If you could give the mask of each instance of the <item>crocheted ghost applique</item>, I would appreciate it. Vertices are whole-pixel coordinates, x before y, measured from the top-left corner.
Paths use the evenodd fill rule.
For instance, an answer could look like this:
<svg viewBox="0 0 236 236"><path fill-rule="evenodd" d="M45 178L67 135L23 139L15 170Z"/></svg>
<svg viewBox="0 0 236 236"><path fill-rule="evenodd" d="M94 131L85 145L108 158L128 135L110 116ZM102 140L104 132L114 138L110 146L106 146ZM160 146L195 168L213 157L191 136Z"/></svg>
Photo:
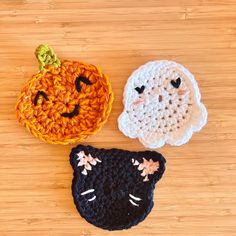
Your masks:
<svg viewBox="0 0 236 236"><path fill-rule="evenodd" d="M124 90L124 96L123 101L124 105L124 109L118 119L119 129L127 136L131 138L138 138L143 145L150 148L158 148L162 146L166 143L172 145L179 146L188 142L194 132L200 131L207 121L207 111L205 107L201 102L201 97L197 83L192 74L183 66L172 61L161 60L149 62L142 66L132 73L128 80Z"/></svg>
<svg viewBox="0 0 236 236"><path fill-rule="evenodd" d="M107 120L110 112L113 100L113 95L108 77L96 66L75 61L68 60L60 61L55 54L52 48L47 45L41 45L37 48L35 53L38 59L40 71L31 78L24 86L19 96L16 106L16 110L18 121L24 126L35 136L46 142L58 144L66 144L84 140L87 136L98 132Z"/></svg>
<svg viewBox="0 0 236 236"><path fill-rule="evenodd" d="M133 152L117 149L99 149L89 146L78 145L77 147L72 149L70 156L70 161L74 171L74 176L72 184L72 193L76 207L81 216L85 218L90 223L98 227L109 230L118 230L127 229L135 225L144 220L153 208L153 192L157 181L160 180L165 170L165 158L160 154L153 151Z"/></svg>

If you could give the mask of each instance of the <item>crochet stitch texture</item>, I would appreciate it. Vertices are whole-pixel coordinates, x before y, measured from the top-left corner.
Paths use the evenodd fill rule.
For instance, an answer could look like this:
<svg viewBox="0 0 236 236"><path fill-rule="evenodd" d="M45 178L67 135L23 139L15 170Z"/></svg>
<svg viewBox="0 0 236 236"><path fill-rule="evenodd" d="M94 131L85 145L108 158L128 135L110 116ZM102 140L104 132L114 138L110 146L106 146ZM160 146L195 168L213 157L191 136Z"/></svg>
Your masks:
<svg viewBox="0 0 236 236"><path fill-rule="evenodd" d="M78 145L77 147L72 149L70 156L70 161L74 171L74 176L72 184L72 192L75 204L80 215L92 224L98 227L109 230L118 230L127 229L135 225L144 220L153 208L153 192L155 187L155 183L160 180L165 170L165 158L159 153L152 151L132 152L119 149L100 149L89 146Z"/></svg>
<svg viewBox="0 0 236 236"><path fill-rule="evenodd" d="M112 107L113 95L110 83L108 77L96 66L75 61L67 60L60 62L51 48L47 45L41 45L37 48L35 53L40 63L40 71L31 78L24 86L19 96L16 106L16 112L18 120L22 124L35 136L46 142L57 144L66 144L85 139L89 135L97 133L107 120Z"/></svg>
<svg viewBox="0 0 236 236"><path fill-rule="evenodd" d="M178 146L188 142L195 131L200 131L207 121L207 112L205 107L201 102L201 95L196 81L193 75L183 66L175 62L171 61L162 60L160 61L152 61L147 63L134 71L128 80L124 90L124 97L123 99L124 109L118 120L119 129L127 136L131 138L138 138L143 145L150 148L158 148L162 146L166 143Z"/></svg>

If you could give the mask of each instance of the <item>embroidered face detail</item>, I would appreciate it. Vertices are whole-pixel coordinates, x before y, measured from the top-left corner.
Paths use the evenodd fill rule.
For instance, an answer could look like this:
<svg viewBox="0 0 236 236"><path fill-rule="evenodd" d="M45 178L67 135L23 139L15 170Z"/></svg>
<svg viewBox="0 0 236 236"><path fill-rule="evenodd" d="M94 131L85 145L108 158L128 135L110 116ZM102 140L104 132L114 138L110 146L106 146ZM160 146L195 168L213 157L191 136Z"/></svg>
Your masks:
<svg viewBox="0 0 236 236"><path fill-rule="evenodd" d="M194 132L199 131L207 123L207 112L205 106L200 102L201 97L197 83L192 74L185 68L181 65L171 61L153 61L142 66L131 75L126 84L124 94L124 110L120 116L118 121L120 130L127 136L131 138L139 138L143 145L150 148L157 148L162 146L166 143L173 145L181 145L188 142Z"/></svg>
<svg viewBox="0 0 236 236"><path fill-rule="evenodd" d="M133 152L117 149L112 149L108 150L102 149L97 149L90 146L79 145L72 150L70 157L71 164L74 170L74 177L72 187L72 192L76 206L81 216L91 223L98 227L110 230L119 230L129 228L144 220L151 210L153 206L153 193L155 184L162 176L165 170L165 160L163 156L156 152L147 151L143 152Z"/></svg>
<svg viewBox="0 0 236 236"><path fill-rule="evenodd" d="M110 112L113 96L108 78L97 67L79 62L67 60L60 62L56 57L52 49L44 45L38 48L36 52L39 61L41 62L41 70L30 79L23 88L19 97L16 107L18 120L33 134L39 138L50 143L66 144L81 140L92 134L96 133L106 121ZM40 61L45 58L45 61Z"/></svg>

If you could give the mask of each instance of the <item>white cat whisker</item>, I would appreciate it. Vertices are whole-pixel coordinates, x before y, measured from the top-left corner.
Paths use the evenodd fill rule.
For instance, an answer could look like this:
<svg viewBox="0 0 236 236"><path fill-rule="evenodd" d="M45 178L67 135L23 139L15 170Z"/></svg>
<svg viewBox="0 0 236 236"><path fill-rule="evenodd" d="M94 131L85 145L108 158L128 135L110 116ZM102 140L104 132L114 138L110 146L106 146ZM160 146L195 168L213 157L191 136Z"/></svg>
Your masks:
<svg viewBox="0 0 236 236"><path fill-rule="evenodd" d="M89 203L91 201L94 201L96 198L96 196L91 197L93 198L88 199Z"/></svg>
<svg viewBox="0 0 236 236"><path fill-rule="evenodd" d="M129 199L129 201L130 201L132 205L139 207L139 204L135 203L133 200Z"/></svg>
<svg viewBox="0 0 236 236"><path fill-rule="evenodd" d="M87 190L81 193L80 195L85 195L95 191L94 189L90 189L88 190Z"/></svg>
<svg viewBox="0 0 236 236"><path fill-rule="evenodd" d="M138 197L133 196L135 195L129 194L129 196L133 199L137 201L141 201L142 199Z"/></svg>

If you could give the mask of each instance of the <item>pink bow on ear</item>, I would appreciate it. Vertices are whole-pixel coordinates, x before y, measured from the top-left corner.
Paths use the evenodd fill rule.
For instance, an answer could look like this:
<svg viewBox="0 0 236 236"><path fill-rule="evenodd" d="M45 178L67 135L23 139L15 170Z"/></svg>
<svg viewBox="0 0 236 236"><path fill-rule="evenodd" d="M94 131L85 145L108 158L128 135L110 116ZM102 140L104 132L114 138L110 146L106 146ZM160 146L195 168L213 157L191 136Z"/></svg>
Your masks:
<svg viewBox="0 0 236 236"><path fill-rule="evenodd" d="M152 159L148 160L144 158L143 157L143 161L144 162L140 163L136 160L132 159L132 162L134 166L138 166L137 170L142 171L141 176L146 177L143 180L143 182L149 181L148 175L152 175L153 174L157 171L158 171L159 166L159 162L154 162Z"/></svg>
<svg viewBox="0 0 236 236"><path fill-rule="evenodd" d="M84 168L82 172L80 172L84 175L87 175L87 170L92 170L92 165L94 166L98 163L96 162L100 162L102 161L97 158L93 158L90 154L86 155L83 150L76 154L78 155L77 156L79 157L76 159L80 161L78 162L77 166L84 166Z"/></svg>

